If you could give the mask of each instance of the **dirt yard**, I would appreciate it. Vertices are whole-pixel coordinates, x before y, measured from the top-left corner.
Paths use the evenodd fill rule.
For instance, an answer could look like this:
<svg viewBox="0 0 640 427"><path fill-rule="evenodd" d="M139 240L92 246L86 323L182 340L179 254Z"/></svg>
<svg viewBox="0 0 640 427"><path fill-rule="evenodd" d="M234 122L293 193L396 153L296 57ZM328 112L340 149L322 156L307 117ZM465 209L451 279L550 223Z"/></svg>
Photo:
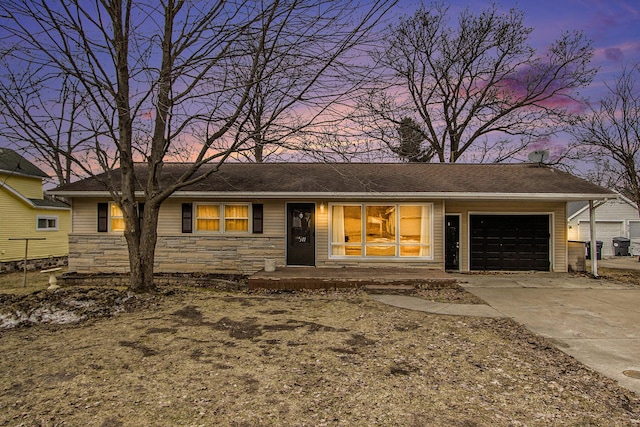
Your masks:
<svg viewBox="0 0 640 427"><path fill-rule="evenodd" d="M37 292L28 296L0 295L0 355L0 426L461 426L640 426L640 398L586 367L510 320L443 316L398 309L377 303L362 292L230 293L204 289L163 288L158 295L135 297L115 289L75 289ZM467 302L464 290L423 293L424 298Z"/></svg>

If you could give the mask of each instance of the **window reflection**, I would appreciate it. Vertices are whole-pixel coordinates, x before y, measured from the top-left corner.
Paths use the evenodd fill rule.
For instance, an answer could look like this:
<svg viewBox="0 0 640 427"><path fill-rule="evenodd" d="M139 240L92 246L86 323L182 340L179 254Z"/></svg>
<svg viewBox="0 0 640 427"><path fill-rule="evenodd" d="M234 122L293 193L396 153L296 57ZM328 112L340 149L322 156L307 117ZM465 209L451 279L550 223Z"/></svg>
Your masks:
<svg viewBox="0 0 640 427"><path fill-rule="evenodd" d="M401 204L341 205L332 205L331 236L331 254L336 256L377 257L432 257L432 252L432 208L432 204L418 205Z"/></svg>

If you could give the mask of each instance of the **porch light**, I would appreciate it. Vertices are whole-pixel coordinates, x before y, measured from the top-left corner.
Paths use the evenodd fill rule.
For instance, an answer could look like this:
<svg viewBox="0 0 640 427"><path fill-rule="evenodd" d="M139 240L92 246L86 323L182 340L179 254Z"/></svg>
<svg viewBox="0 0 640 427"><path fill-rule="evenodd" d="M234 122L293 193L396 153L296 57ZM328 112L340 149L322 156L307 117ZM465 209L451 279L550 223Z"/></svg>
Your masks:
<svg viewBox="0 0 640 427"><path fill-rule="evenodd" d="M325 211L325 206L324 202L321 202L320 207L320 213L324 213Z"/></svg>

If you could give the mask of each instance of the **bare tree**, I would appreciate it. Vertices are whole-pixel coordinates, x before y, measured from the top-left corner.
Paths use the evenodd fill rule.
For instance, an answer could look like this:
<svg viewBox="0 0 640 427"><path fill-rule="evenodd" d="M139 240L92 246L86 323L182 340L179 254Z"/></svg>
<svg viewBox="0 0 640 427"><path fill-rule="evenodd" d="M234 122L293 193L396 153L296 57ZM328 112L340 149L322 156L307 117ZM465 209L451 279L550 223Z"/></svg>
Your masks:
<svg viewBox="0 0 640 427"><path fill-rule="evenodd" d="M363 5L358 16L341 13L341 6L352 12L349 2L330 0L271 1L257 2L246 0L211 1L185 0L5 0L0 5L0 27L5 35L5 42L16 48L9 54L13 63L26 65L52 87L59 83L59 75L70 76L87 96L85 101L87 128L93 131L94 138L88 139L84 148L101 171L109 172L118 166L121 180L118 185L105 174L105 186L123 211L131 274L130 289L134 291L152 290L158 214L161 204L177 190L206 178L216 171L217 167L208 168L205 173L197 173L207 162L219 165L231 156L252 148L238 131L250 120L250 113L255 106L253 95L256 85L265 80L265 65L276 62L287 63L288 51L277 49L268 62L263 59L273 40L292 41L299 39L302 29L310 26L302 38L322 37L324 49L333 53L325 57L325 67L315 68L302 79L298 97L313 95L314 83L348 52L354 41L371 29L393 1L375 0ZM160 180L165 160L176 145L188 143L194 148L189 171L169 182ZM145 160L149 178L140 184L144 190L144 210L139 214L134 167L136 159ZM94 172L87 161L78 162L87 175ZM345 20L355 24L347 30L342 24ZM141 132L146 126L150 129L148 136Z"/></svg>
<svg viewBox="0 0 640 427"><path fill-rule="evenodd" d="M61 78L59 88L48 88L46 79L28 69L13 69L5 56L2 62L3 73L0 77L0 103L3 113L0 117L0 136L5 140L15 145L21 151L27 153L34 161L55 174L55 184L69 183L74 175L74 165L71 159L77 154L76 149L86 143L85 138L95 137L91 132L87 133L84 128L84 118L86 95L82 93L77 82L69 78Z"/></svg>
<svg viewBox="0 0 640 427"><path fill-rule="evenodd" d="M433 3L429 7L423 6L412 16L389 28L383 48L373 52L376 67L388 72L360 101L364 113L361 118L370 122L381 140L386 141L405 118L412 118L425 131L424 143L439 162L456 162L464 155L485 160L499 161L513 156L524 149L532 141L552 134L561 126L571 121L574 113L570 107L575 104L576 89L589 85L596 71L588 65L592 55L591 43L580 33L565 33L545 51L539 53L527 43L532 29L525 26L523 13L515 9L502 13L494 3L476 14L466 8L452 24L449 8L445 3Z"/></svg>
<svg viewBox="0 0 640 427"><path fill-rule="evenodd" d="M582 161L589 161L597 166L590 171L591 177L610 187L615 188L633 200L640 212L640 122L640 85L639 81L640 65L625 66L613 84L606 84L608 94L602 98L597 106L591 106L591 111L573 129L574 145Z"/></svg>
<svg viewBox="0 0 640 427"><path fill-rule="evenodd" d="M323 2L321 15L313 9L297 18L291 20L290 36L269 38L262 46L259 39L247 39L243 47L248 54L255 55L258 62L257 83L250 88L251 108L247 117L237 128L236 137L244 140L251 150L242 152L249 159L256 162L263 162L269 158L300 151L310 151L307 142L319 134L324 134L324 129L331 127L344 120L344 113L334 114L333 108L359 88L363 82L350 79L355 66L350 55L345 57L344 51L354 52L369 33L361 30L383 15L396 1L380 3L368 11L356 2ZM344 16L356 16L364 12L368 15L355 22L345 19ZM337 36L342 38L340 44L335 44ZM331 26L332 32L326 31Z"/></svg>

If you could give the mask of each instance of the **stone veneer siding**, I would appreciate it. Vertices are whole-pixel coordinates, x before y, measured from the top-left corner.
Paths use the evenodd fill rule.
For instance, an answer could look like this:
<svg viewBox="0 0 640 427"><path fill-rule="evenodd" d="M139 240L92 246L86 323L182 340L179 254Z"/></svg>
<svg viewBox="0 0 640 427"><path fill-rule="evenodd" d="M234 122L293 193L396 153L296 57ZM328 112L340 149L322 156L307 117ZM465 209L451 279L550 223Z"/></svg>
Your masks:
<svg viewBox="0 0 640 427"><path fill-rule="evenodd" d="M61 256L57 257L52 257L33 259L27 259L27 270L30 271L40 270L58 267L62 267L67 265L68 256ZM24 270L24 260L17 261L0 262L0 273L9 273Z"/></svg>
<svg viewBox="0 0 640 427"><path fill-rule="evenodd" d="M265 259L275 259L278 266L285 265L285 239L281 237L274 237L254 235L240 236L180 235L182 236L158 236L154 268L157 273L211 273L252 274L264 268ZM69 271L80 273L123 273L129 271L128 253L125 238L120 235L103 234L105 235L69 235Z"/></svg>

